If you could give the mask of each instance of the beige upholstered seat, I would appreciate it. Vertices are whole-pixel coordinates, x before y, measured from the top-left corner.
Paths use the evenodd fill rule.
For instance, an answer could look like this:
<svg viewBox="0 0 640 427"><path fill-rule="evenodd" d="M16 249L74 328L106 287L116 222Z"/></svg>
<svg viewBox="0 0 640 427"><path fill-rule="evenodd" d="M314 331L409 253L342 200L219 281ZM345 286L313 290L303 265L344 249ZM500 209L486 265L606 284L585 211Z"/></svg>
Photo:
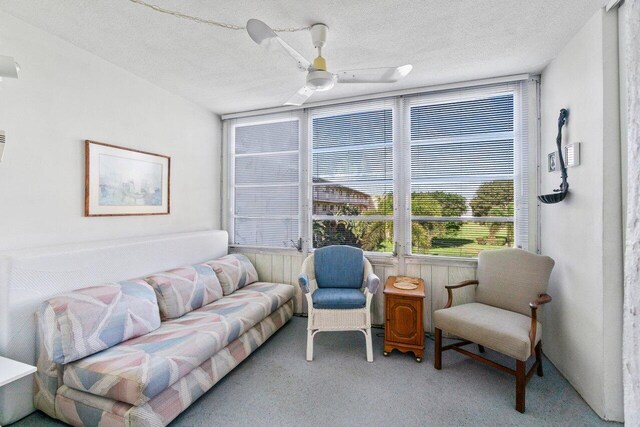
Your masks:
<svg viewBox="0 0 640 427"><path fill-rule="evenodd" d="M552 299L546 292L550 275L555 262L549 257L536 255L519 249L501 249L481 252L478 258L477 280L469 280L457 285L446 286L449 298L445 308L435 311L433 315L435 330L435 348L434 367L441 370L443 350L454 350L516 376L516 409L523 413L525 409L525 386L535 368L539 376L543 375L541 342L542 328L541 322L537 320L537 309ZM503 366L461 348L461 347L475 342L482 353L486 347L516 359L516 370ZM453 306L453 290L461 287L476 285L475 302ZM442 334L443 331L463 339L464 341L442 347ZM527 359L534 354L537 359L529 373L525 372Z"/></svg>
<svg viewBox="0 0 640 427"><path fill-rule="evenodd" d="M436 311L433 316L435 327L454 335L484 346L519 360L525 361L532 355L529 335L531 323L530 317L521 314L479 303L470 303ZM536 334L535 345L541 340L541 325L538 321Z"/></svg>

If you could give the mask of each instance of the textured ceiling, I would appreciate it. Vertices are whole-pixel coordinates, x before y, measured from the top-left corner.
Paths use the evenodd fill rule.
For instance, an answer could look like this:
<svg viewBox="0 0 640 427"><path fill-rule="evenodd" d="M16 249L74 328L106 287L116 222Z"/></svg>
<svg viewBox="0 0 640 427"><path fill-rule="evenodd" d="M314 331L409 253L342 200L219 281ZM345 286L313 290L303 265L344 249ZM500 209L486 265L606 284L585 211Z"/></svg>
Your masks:
<svg viewBox="0 0 640 427"><path fill-rule="evenodd" d="M259 18L273 27L296 27L322 22L330 27L328 46L323 51L330 70L392 66L411 63L414 71L403 81L390 85L363 84L341 85L328 92L316 93L310 101L330 99L445 83L529 72L538 72L550 61L597 9L608 0L349 0L304 1L300 0L146 0L160 6L209 19L244 25L249 18ZM126 0L0 0L0 9L117 65L147 80L219 113L227 113L281 105L304 84L304 76L286 56L267 52L253 43L246 32L221 29L161 14ZM315 56L309 33L280 33L281 37L311 60Z"/></svg>

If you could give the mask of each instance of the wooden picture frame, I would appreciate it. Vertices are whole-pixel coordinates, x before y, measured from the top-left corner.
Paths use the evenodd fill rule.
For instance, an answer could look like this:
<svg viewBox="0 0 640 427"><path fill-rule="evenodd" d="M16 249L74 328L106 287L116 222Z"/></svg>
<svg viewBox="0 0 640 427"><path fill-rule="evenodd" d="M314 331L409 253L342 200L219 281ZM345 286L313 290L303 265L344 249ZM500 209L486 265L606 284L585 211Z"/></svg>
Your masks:
<svg viewBox="0 0 640 427"><path fill-rule="evenodd" d="M169 156L132 149L94 141L85 140L85 199L84 214L89 217L102 216L165 215L170 214L170 178L171 160Z"/></svg>

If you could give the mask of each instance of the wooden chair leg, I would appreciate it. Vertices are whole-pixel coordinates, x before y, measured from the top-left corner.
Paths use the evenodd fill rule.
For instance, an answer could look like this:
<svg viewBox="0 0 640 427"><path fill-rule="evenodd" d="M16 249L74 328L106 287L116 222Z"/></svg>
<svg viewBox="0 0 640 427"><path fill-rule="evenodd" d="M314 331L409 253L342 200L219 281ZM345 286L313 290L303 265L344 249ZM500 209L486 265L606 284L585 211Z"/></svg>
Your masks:
<svg viewBox="0 0 640 427"><path fill-rule="evenodd" d="M526 362L524 361L516 360L516 410L521 413L525 413L525 398L526 376Z"/></svg>
<svg viewBox="0 0 640 427"><path fill-rule="evenodd" d="M485 349L484 346L478 344L478 349L480 353L485 353Z"/></svg>
<svg viewBox="0 0 640 427"><path fill-rule="evenodd" d="M536 361L538 365L537 368L537 375L540 377L544 376L543 375L542 356L541 345L541 341L536 345L535 350Z"/></svg>
<svg viewBox="0 0 640 427"><path fill-rule="evenodd" d="M438 370L442 369L441 368L442 350L442 332L439 328L435 328L435 340L434 363L434 368Z"/></svg>

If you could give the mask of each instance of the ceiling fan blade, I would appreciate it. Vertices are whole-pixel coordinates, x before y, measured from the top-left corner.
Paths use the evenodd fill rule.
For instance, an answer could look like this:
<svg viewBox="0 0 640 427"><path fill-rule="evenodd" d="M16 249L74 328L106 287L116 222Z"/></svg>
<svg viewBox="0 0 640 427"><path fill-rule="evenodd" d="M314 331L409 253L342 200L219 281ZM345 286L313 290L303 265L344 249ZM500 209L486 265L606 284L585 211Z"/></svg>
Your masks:
<svg viewBox="0 0 640 427"><path fill-rule="evenodd" d="M315 91L307 86L304 86L286 102L285 105L299 106L303 104Z"/></svg>
<svg viewBox="0 0 640 427"><path fill-rule="evenodd" d="M336 74L338 83L393 83L398 81L407 76L412 71L412 65L409 64L398 67L378 68L340 71Z"/></svg>
<svg viewBox="0 0 640 427"><path fill-rule="evenodd" d="M18 72L20 69L18 65L15 61L13 57L5 56L0 56L0 77L14 78L18 78Z"/></svg>
<svg viewBox="0 0 640 427"><path fill-rule="evenodd" d="M299 53L280 38L268 25L261 21L256 19L250 19L246 25L247 32L254 42L270 50L282 49L296 61L298 68L302 71L306 71L311 67L311 63Z"/></svg>

